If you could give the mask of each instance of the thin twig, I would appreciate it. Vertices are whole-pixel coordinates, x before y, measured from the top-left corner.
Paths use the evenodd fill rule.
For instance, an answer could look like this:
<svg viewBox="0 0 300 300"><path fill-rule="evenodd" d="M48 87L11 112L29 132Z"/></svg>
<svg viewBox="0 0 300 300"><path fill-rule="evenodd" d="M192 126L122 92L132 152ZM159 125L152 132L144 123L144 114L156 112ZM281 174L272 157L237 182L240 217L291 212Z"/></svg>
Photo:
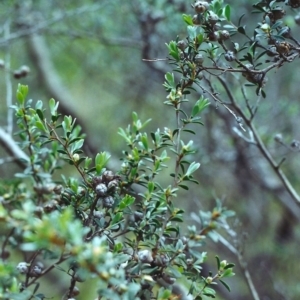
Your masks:
<svg viewBox="0 0 300 300"><path fill-rule="evenodd" d="M290 196L295 200L298 205L300 204L300 197L284 173L280 168L280 165L276 163L270 152L268 150L263 142L260 137L253 123L253 118L249 119L244 112L240 107L235 100L226 83L222 78L218 77L218 79L221 83L225 89L228 96L233 106L236 111L243 119L251 131L255 142L257 147L265 158L269 163L283 184Z"/></svg>
<svg viewBox="0 0 300 300"><path fill-rule="evenodd" d="M11 109L12 101L12 90L11 75L9 71L7 70L10 70L10 50L9 43L7 43L5 58L5 74L6 94L6 104L8 109L7 112L7 132L12 135L13 129L13 110ZM4 35L6 39L9 39L10 33L10 20L7 20L7 21L4 26Z"/></svg>
<svg viewBox="0 0 300 300"><path fill-rule="evenodd" d="M229 250L238 258L239 265L243 271L243 274L245 278L249 289L251 293L254 300L260 300L259 296L254 284L250 273L247 267L247 265L243 258L243 257L240 251L237 249L222 236L223 235L218 234L219 241Z"/></svg>
<svg viewBox="0 0 300 300"><path fill-rule="evenodd" d="M20 30L14 33L10 34L9 38L3 37L5 38L0 39L0 46L5 45L11 41L34 34L38 33L44 29L67 18L74 17L84 13L89 13L94 12L100 9L109 2L103 2L99 4L97 4L84 6L76 9L65 12L61 12L60 14L56 16L51 19L38 23L34 26L26 29Z"/></svg>
<svg viewBox="0 0 300 300"><path fill-rule="evenodd" d="M18 165L23 168L27 167L29 161L29 157L28 156L18 145L13 139L10 134L7 133L4 129L0 127L0 143L9 154L13 157L14 157Z"/></svg>
<svg viewBox="0 0 300 300"><path fill-rule="evenodd" d="M239 125L242 130L246 132L246 130L241 122L241 118L240 117L236 115L236 113L232 110L220 99L216 96L216 93L208 91L208 90L204 88L200 85L199 86L203 91L204 92L209 94L214 100L220 104L226 109L228 110L230 114L232 114L235 119ZM209 86L212 91L213 91L213 86L212 88L211 82L204 77L204 78L206 82Z"/></svg>

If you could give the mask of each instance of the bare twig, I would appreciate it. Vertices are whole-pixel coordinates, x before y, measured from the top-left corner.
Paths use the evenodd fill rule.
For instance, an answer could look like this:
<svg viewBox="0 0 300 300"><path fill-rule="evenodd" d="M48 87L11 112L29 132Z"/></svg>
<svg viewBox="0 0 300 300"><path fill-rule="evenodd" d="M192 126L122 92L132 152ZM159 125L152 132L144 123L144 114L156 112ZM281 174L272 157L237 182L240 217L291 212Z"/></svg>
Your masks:
<svg viewBox="0 0 300 300"><path fill-rule="evenodd" d="M238 116L237 116L235 112L231 109L220 99L216 96L216 93L208 91L208 90L204 88L200 85L199 86L202 90L210 95L214 100L220 104L231 113L239 125L242 130L246 132L245 128L244 128L242 123L241 122L241 118ZM204 78L206 82L209 86L212 91L213 91L213 86L212 88L211 82L204 77Z"/></svg>
<svg viewBox="0 0 300 300"><path fill-rule="evenodd" d="M257 146L260 151L269 163L282 182L284 186L290 195L296 202L299 206L300 204L300 197L284 173L280 168L280 164L277 164L271 154L267 149L265 145L262 141L253 123L248 121L247 124L253 133L254 138L257 144Z"/></svg>
<svg viewBox="0 0 300 300"><path fill-rule="evenodd" d="M106 2L107 1L100 3L92 5L83 6L74 10L67 11L65 12L61 11L61 13L51 19L41 22L40 22L29 28L23 29L16 32L10 34L8 38L4 37L5 38L0 39L0 46L6 45L11 41L19 39L28 36L41 32L44 29L67 18L69 18L77 16L81 14L94 12L102 8L104 8L102 7L108 3L108 1Z"/></svg>
<svg viewBox="0 0 300 300"><path fill-rule="evenodd" d="M251 131L255 142L257 147L273 169L283 184L290 196L295 200L298 205L300 205L300 195L296 191L280 167L281 164L277 164L272 156L261 139L259 134L256 128L253 123L253 118L248 118L240 107L235 100L226 83L220 76L218 79L223 86L235 110L243 119Z"/></svg>
<svg viewBox="0 0 300 300"><path fill-rule="evenodd" d="M13 129L13 110L11 109L10 108L12 104L12 89L11 76L9 71L10 67L10 49L9 44L7 44L5 58L5 74L6 94L6 102L8 110L7 113L7 132L12 135ZM9 39L10 33L10 20L7 20L7 21L4 26L4 31L6 40L7 39Z"/></svg>
<svg viewBox="0 0 300 300"><path fill-rule="evenodd" d="M244 260L243 256L239 250L237 249L222 236L223 235L218 234L219 241L229 250L238 258L239 265L243 271L243 274L247 283L249 289L251 293L254 300L260 300L259 296L254 284L250 273L247 267L247 265L245 261Z"/></svg>
<svg viewBox="0 0 300 300"><path fill-rule="evenodd" d="M27 166L27 162L29 162L29 158L27 154L21 149L13 139L10 134L7 133L4 129L0 127L0 143L4 148L12 157L16 159L16 163L22 168L24 168Z"/></svg>

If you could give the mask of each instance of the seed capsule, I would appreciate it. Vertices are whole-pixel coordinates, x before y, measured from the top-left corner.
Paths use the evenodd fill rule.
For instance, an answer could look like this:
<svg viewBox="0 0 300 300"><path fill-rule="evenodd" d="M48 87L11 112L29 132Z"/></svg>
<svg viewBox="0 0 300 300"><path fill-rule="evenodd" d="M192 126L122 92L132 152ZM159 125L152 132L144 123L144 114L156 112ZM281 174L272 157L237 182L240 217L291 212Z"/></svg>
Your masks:
<svg viewBox="0 0 300 300"><path fill-rule="evenodd" d="M201 54L197 54L194 59L194 62L198 65L202 65L204 61L203 55Z"/></svg>
<svg viewBox="0 0 300 300"><path fill-rule="evenodd" d="M96 194L99 196L105 196L107 192L107 188L105 184L101 183L97 185L95 189Z"/></svg>

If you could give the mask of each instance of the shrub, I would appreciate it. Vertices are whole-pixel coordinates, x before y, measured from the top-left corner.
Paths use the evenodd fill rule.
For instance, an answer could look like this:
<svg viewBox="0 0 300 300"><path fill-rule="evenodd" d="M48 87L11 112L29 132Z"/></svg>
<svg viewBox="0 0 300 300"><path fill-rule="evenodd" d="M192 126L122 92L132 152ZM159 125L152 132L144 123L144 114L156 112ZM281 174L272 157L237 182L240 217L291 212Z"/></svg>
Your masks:
<svg viewBox="0 0 300 300"><path fill-rule="evenodd" d="M285 11L276 3L284 1L261 1L254 5L255 9L262 14L262 20L251 35L247 32L241 15L236 26L231 20L231 7L219 0L214 0L210 3L197 0L193 5L194 15L182 15L187 27L187 37L168 42L169 60L178 76L171 72L166 73L164 87L167 93L165 105L174 111L176 124L174 128L167 127L148 133L144 130L150 121L141 121L137 113L132 112L132 124L125 129L120 128L118 134L128 144L123 153L119 169L113 172L107 168L111 154L101 151L94 157L87 157L82 149L85 137L73 116L61 116L58 109L60 104L51 98L46 109L42 101L27 100L28 86L18 85L14 108L19 129L20 146L27 154L23 156L24 172L15 175L19 180L1 184L0 222L3 235L1 252L0 277L0 296L5 299L42 299L53 296L44 294L41 281L55 269L61 270L70 281L61 297L72 299L80 293L77 283L96 278L98 299L174 299L216 297L214 285L220 283L230 290L224 278L233 276L233 264L216 256L216 269L207 273L201 269L208 255L205 249L205 238L209 237L216 241L220 238L218 230L227 227L227 219L235 214L223 206L221 201L217 200L215 208L210 212L199 211L197 224L183 228L184 210L175 204L176 194L184 192L187 200L190 185L199 183L192 177L201 165L191 159L196 150L190 135L196 135L202 123L201 115L210 103L210 99L227 110L242 131L249 130L255 143L263 153L267 154L252 122L260 104L251 107L246 100L245 110L236 102L223 75L229 73L240 74L248 83L244 86L254 87L256 94L265 97L266 76L270 71L296 59L299 55L299 44L292 36L289 28L281 21ZM267 158L289 193L296 201L298 196L280 169L271 159ZM212 78L218 81L231 103L227 105L221 98L212 83ZM63 169L64 163L70 164L77 175L71 176ZM240 45L234 40L239 34L245 37L244 45ZM298 1L285 1L292 8L300 7ZM172 170L167 184L160 178L165 177L166 171ZM255 299L255 287L250 290Z"/></svg>

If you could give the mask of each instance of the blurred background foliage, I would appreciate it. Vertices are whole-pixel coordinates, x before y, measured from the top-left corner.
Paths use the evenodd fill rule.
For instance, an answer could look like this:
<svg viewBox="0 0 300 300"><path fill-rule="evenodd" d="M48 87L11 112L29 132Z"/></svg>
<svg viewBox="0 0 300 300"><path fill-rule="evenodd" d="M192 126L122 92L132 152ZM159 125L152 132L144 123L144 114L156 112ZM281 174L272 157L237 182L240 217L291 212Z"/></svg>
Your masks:
<svg viewBox="0 0 300 300"><path fill-rule="evenodd" d="M9 85L14 93L19 82L30 86L30 97L46 101L52 97L59 101L62 113L71 114L77 117L87 136L90 152L107 150L115 157L111 167L117 169L124 143L117 135L117 128L127 126L131 119L131 112L136 111L142 120L153 118L148 129L171 127L174 121L172 112L162 105L166 95L163 87L164 73L173 69L166 60L146 61L142 59L164 59L169 55L164 43L186 36L186 28L181 17L183 13L192 14L191 1L179 0L134 0L130 1L48 0L1 0L0 5L0 58L5 61L6 67L1 69L0 86L1 92L0 125L5 127L7 123L6 93ZM261 299L297 299L300 293L298 256L300 237L300 208L292 201L258 149L241 138L233 128L237 127L236 120L222 107L218 107L213 101L206 113L196 144L198 150L192 159L202 163L196 179L200 181L200 186L192 186L188 194L178 199L186 209L186 226L193 217L192 212L210 209L215 205L215 198L221 198L229 209L236 210L237 218L232 225L235 233L228 241L242 248L243 258L248 267ZM300 191L299 176L300 163L297 142L300 138L299 123L300 108L299 101L299 61L295 61L271 72L265 90L268 97L260 99L259 110L255 118L255 124L266 146L278 162L284 158L283 168L296 190ZM252 6L256 1L227 1L232 7L232 21L236 22L241 15L245 14L243 22L252 33L259 19L259 15L251 14ZM223 299L252 299L241 270L236 268L237 276L231 280L232 293L221 293ZM245 83L244 78L235 78L230 75L226 79L237 98L244 104L240 87ZM293 18L298 12L287 7L285 22L299 39L299 30ZM17 167L12 163L3 163L0 167L0 178L12 179ZM232 254L222 244L209 242L210 254L226 253L227 258ZM23 65L27 65L31 71L25 78L15 79L13 73ZM258 99L253 88L245 88L249 101L254 104ZM277 143L274 137L282 134L282 143ZM233 38L242 44L243 36L237 35ZM0 149L1 158L8 156L4 150ZM83 292L80 299L88 299ZM219 87L218 82L211 82L214 86ZM219 96L226 102L224 93ZM231 261L238 260L233 256Z"/></svg>

